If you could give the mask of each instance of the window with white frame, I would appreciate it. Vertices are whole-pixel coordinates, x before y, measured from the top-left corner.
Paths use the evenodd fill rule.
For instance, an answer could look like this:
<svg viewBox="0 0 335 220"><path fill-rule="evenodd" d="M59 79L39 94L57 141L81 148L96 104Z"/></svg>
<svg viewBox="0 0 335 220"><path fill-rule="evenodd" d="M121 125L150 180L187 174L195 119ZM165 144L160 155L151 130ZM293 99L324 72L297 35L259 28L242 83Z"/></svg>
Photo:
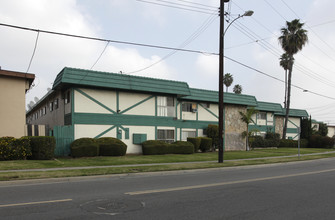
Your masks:
<svg viewBox="0 0 335 220"><path fill-rule="evenodd" d="M174 98L172 97L158 96L157 99L157 116L164 116L171 117L175 117L175 107Z"/></svg>
<svg viewBox="0 0 335 220"><path fill-rule="evenodd" d="M182 131L182 140L185 141L186 141L188 137L196 137L196 131Z"/></svg>
<svg viewBox="0 0 335 220"><path fill-rule="evenodd" d="M267 116L266 118L266 112L261 112L257 113L257 119L262 120L266 120Z"/></svg>
<svg viewBox="0 0 335 220"><path fill-rule="evenodd" d="M167 143L171 143L175 141L175 132L172 128L171 130L169 129L158 129L157 132L157 140L161 140L167 142Z"/></svg>
<svg viewBox="0 0 335 220"><path fill-rule="evenodd" d="M70 91L67 91L64 96L66 97L64 97L65 99L65 104L71 103L70 102Z"/></svg>
<svg viewBox="0 0 335 220"><path fill-rule="evenodd" d="M54 109L58 109L59 105L59 103L58 98L54 100Z"/></svg>
<svg viewBox="0 0 335 220"><path fill-rule="evenodd" d="M52 102L49 103L49 109L51 113L53 110L54 103Z"/></svg>

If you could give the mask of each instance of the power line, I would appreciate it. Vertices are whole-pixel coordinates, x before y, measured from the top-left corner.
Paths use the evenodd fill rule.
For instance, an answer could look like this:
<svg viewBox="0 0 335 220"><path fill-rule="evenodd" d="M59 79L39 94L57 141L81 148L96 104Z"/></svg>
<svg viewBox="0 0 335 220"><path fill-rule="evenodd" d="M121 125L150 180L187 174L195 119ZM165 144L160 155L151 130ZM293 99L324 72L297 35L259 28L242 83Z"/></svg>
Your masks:
<svg viewBox="0 0 335 220"><path fill-rule="evenodd" d="M190 1L183 0L179 0L177 1L189 3L190 4L199 5L210 8L216 8L216 9L219 7L207 5L199 3L197 3Z"/></svg>
<svg viewBox="0 0 335 220"><path fill-rule="evenodd" d="M212 14L215 10L210 10L205 8L197 10L195 9L190 9L195 7L192 6L184 7L176 6L173 5L184 5L182 4L174 3L174 4L171 2L167 2L169 4L164 4L150 1L144 0L138 0L136 1L152 4L162 6L178 9L189 11L203 13L208 14ZM216 12L218 12L218 10L216 10ZM167 1L163 1L165 2Z"/></svg>
<svg viewBox="0 0 335 220"><path fill-rule="evenodd" d="M109 45L109 41L108 41L103 50L96 61L95 62L91 67L90 70L94 69L93 68L100 59L105 51L108 45Z"/></svg>
<svg viewBox="0 0 335 220"><path fill-rule="evenodd" d="M178 47L179 48L183 48L189 44L194 40L203 32L208 28L210 24L212 24L217 17L215 14L213 14L207 18L199 28ZM159 63L173 55L179 51L172 51L159 60L151 64L150 65L135 71L127 72L127 74L130 74L143 71Z"/></svg>
<svg viewBox="0 0 335 220"><path fill-rule="evenodd" d="M37 30L37 34L34 47L32 55L27 69L26 73L28 73L31 65L32 63L32 61L34 57L36 50L39 37L40 32L38 31Z"/></svg>
<svg viewBox="0 0 335 220"><path fill-rule="evenodd" d="M218 53L211 52L207 52L196 50L186 49L171 47L163 46L148 44L139 43L123 41L99 38L95 37L91 37L79 35L69 34L57 32L42 30L35 29L19 26L12 25L1 23L0 22L0 26L2 26L19 29L29 31L39 32L44 33L56 35L71 37L83 39L91 40L108 42L120 44L124 44L136 46L146 47L160 49L168 50L172 50L186 52L196 53L200 54L219 55Z"/></svg>
<svg viewBox="0 0 335 220"><path fill-rule="evenodd" d="M223 56L227 59L240 65L252 70L268 77L280 82L285 83L284 80L282 80L269 74L252 67L248 65L242 63L236 60L226 56ZM296 85L292 84L291 85L291 86L301 90L304 92L307 92L316 95L326 98L330 99L335 100L335 98L333 97L328 96L324 95L308 90Z"/></svg>

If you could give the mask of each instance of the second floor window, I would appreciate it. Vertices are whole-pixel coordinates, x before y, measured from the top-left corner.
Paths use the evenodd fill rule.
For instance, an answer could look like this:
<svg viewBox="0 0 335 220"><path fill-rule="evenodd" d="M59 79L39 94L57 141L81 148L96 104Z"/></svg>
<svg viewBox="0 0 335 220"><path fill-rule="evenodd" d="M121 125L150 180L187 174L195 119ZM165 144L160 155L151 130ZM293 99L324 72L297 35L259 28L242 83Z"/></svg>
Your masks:
<svg viewBox="0 0 335 220"><path fill-rule="evenodd" d="M164 116L171 117L175 117L175 109L174 98L172 97L158 96L157 99L157 116Z"/></svg>

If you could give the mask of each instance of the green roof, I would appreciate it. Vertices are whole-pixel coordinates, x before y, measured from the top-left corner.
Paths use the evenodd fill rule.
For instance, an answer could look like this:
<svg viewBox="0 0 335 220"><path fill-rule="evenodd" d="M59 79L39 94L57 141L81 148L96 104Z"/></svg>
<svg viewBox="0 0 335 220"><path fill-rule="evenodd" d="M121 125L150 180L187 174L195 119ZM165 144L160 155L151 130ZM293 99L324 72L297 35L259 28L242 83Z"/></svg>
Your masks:
<svg viewBox="0 0 335 220"><path fill-rule="evenodd" d="M289 112L289 116L294 117L308 117L308 114L306 110L296 109L290 109ZM284 107L282 113L277 114L280 115L284 116L286 114L286 110Z"/></svg>
<svg viewBox="0 0 335 220"><path fill-rule="evenodd" d="M216 91L207 90L191 88L190 87L191 95L183 97L181 98L185 100L196 101L200 101L207 102L218 103L218 92ZM253 96L240 94L230 93L224 93L224 103L251 106L257 106L257 102L255 97Z"/></svg>
<svg viewBox="0 0 335 220"><path fill-rule="evenodd" d="M88 70L78 69L65 67L57 76L55 80L53 85L53 89L55 89L67 85L74 85L105 88L136 91L168 94L172 94L180 96L190 95L190 90L187 83L183 82L167 80L144 77L129 75L104 72Z"/></svg>
<svg viewBox="0 0 335 220"><path fill-rule="evenodd" d="M282 106L278 103L274 103L264 102L258 101L257 107L255 109L259 110L260 111L265 111L269 112L282 113L283 111Z"/></svg>

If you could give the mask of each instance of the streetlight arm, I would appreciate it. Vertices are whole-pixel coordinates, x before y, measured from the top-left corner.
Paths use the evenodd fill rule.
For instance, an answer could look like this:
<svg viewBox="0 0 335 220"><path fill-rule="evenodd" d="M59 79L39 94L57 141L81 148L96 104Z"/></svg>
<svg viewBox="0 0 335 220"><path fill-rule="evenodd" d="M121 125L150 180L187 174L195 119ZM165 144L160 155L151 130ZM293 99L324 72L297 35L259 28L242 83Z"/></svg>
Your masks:
<svg viewBox="0 0 335 220"><path fill-rule="evenodd" d="M254 12L250 10L248 11L246 11L243 15L239 15L239 16L232 20L232 23L231 21L225 30L223 36L225 35L228 29L236 20L245 16L252 16L252 15Z"/></svg>

